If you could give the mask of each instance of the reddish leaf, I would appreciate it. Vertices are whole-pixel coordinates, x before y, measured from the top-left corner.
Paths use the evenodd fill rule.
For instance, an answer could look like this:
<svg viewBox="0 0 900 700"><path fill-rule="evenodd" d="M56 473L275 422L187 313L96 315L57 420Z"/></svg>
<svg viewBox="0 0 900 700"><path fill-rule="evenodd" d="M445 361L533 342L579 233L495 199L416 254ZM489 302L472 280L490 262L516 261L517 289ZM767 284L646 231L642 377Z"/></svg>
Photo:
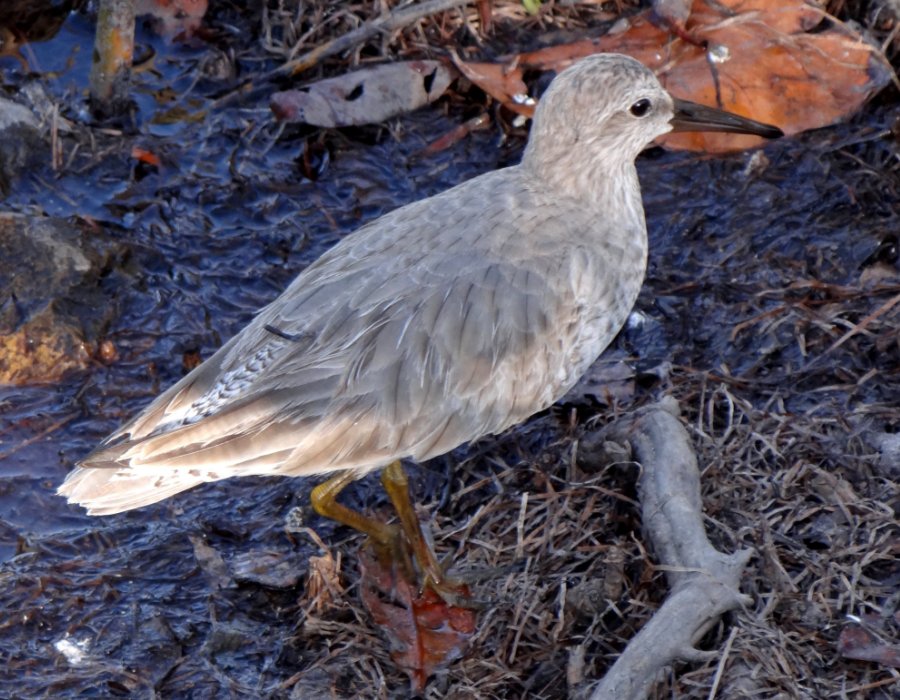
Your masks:
<svg viewBox="0 0 900 700"><path fill-rule="evenodd" d="M714 54L723 56L722 63L709 60L705 52L697 48L671 68L660 72L661 81L676 96L712 105L779 126L789 135L839 122L853 113L891 79L890 67L877 49L861 41L859 35L839 25L819 33L807 34L799 28L807 25L803 13L809 9L802 3L791 3L797 10L798 33L785 34L763 20L770 18L782 27L788 25L784 15L761 14L758 18L748 15L746 20L727 22L719 15L719 23L696 28L696 35L713 47ZM667 135L663 141L670 147L720 152L756 145L760 139L717 133Z"/></svg>
<svg viewBox="0 0 900 700"><path fill-rule="evenodd" d="M472 118L450 130L431 142L421 151L421 155L432 155L442 151L454 145L461 140L474 131L483 129L489 127L489 117L484 113Z"/></svg>
<svg viewBox="0 0 900 700"><path fill-rule="evenodd" d="M530 117L533 113L534 109L533 105L521 104L518 97L528 95L528 89L522 79L522 70L515 66L508 66L490 63L466 63L454 56L454 62L462 74L486 93L503 104L512 111Z"/></svg>
<svg viewBox="0 0 900 700"><path fill-rule="evenodd" d="M360 552L361 599L374 620L388 637L393 661L409 675L413 692L418 693L422 691L429 676L462 656L468 641L475 629L475 614L472 610L449 605L428 588L420 595L415 586L397 575L396 567L382 564L371 548L367 547ZM468 598L468 590L464 588L458 592Z"/></svg>
<svg viewBox="0 0 900 700"><path fill-rule="evenodd" d="M826 15L821 8L815 5L815 1L799 0L788 1L780 0L722 0L718 3L695 0L687 27L688 31L705 27L715 28L719 22L740 22L748 20L757 20L780 32L791 34L808 31L817 26Z"/></svg>

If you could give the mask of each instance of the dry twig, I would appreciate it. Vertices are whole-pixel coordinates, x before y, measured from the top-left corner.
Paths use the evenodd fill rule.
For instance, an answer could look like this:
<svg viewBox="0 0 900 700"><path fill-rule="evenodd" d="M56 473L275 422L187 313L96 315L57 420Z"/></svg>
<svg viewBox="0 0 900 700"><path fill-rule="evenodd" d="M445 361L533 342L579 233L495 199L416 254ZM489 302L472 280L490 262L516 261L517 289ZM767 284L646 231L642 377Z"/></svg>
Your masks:
<svg viewBox="0 0 900 700"><path fill-rule="evenodd" d="M378 35L398 30L425 18L466 4L469 0L430 0L421 4L409 6L386 14L364 24L357 29L318 46L299 57L260 77L261 80L268 81L280 77L295 76L318 64L325 58L342 53Z"/></svg>
<svg viewBox="0 0 900 700"><path fill-rule="evenodd" d="M317 65L324 59L347 51L378 35L396 31L425 18L466 4L469 0L430 0L419 5L409 6L383 15L364 24L357 29L335 38L313 49L273 70L256 77L239 85L216 101L215 106L220 108L241 97L251 95L264 86L279 78L293 77Z"/></svg>

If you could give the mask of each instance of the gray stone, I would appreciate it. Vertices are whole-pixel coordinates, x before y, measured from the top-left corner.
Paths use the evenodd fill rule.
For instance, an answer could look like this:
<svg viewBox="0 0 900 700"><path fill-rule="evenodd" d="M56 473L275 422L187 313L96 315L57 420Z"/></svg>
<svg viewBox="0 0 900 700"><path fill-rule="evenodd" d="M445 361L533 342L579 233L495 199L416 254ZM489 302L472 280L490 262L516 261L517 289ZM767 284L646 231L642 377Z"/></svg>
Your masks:
<svg viewBox="0 0 900 700"><path fill-rule="evenodd" d="M21 175L23 171L37 163L43 158L49 160L49 146L45 140L41 123L30 109L14 101L0 97L0 193L5 195L8 191L11 183Z"/></svg>
<svg viewBox="0 0 900 700"><path fill-rule="evenodd" d="M55 381L71 370L85 367L95 353L98 340L114 310L113 301L98 283L99 276L123 253L123 245L113 241L103 232L81 224L47 217L31 217L18 214L0 214L0 384L17 384Z"/></svg>

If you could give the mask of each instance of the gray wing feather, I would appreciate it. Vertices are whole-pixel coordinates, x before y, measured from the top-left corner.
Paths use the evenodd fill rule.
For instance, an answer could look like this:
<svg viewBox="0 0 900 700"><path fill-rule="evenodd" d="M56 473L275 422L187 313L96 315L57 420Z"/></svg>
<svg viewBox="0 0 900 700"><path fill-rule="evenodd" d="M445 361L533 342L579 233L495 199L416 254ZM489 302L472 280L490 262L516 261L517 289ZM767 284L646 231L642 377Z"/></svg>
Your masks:
<svg viewBox="0 0 900 700"><path fill-rule="evenodd" d="M116 471L102 488L77 470L61 491L101 513L135 507L203 481L252 473L306 474L351 468L364 471L400 457L429 458L486 433L497 432L554 402L573 380L570 353L583 305L573 284L578 237L595 222L578 220L575 209L561 237L550 205L544 221L533 206L528 222L515 220L515 212L525 209L506 197L540 196L493 174L462 184L453 198L443 195L405 207L359 230L308 268L244 330L85 459L81 468L109 467ZM443 226L455 220L452 233Z"/></svg>

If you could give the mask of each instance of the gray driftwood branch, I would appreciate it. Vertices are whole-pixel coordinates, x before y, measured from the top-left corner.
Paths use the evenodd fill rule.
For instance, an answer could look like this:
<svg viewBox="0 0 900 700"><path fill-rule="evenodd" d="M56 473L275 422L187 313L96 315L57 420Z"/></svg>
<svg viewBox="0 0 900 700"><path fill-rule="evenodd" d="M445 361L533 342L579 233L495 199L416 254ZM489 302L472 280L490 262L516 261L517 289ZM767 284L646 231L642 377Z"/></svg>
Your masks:
<svg viewBox="0 0 900 700"><path fill-rule="evenodd" d="M614 424L604 432L604 440L630 443L634 459L643 467L638 486L644 529L666 573L671 592L666 601L631 642L593 691L591 700L636 700L647 696L665 668L679 661L705 661L716 656L718 652L698 650L695 645L725 612L749 604L750 598L738 591L742 572L752 553L749 549L726 555L714 549L707 538L703 524L699 469L687 433L677 416L678 403L670 399Z"/></svg>

